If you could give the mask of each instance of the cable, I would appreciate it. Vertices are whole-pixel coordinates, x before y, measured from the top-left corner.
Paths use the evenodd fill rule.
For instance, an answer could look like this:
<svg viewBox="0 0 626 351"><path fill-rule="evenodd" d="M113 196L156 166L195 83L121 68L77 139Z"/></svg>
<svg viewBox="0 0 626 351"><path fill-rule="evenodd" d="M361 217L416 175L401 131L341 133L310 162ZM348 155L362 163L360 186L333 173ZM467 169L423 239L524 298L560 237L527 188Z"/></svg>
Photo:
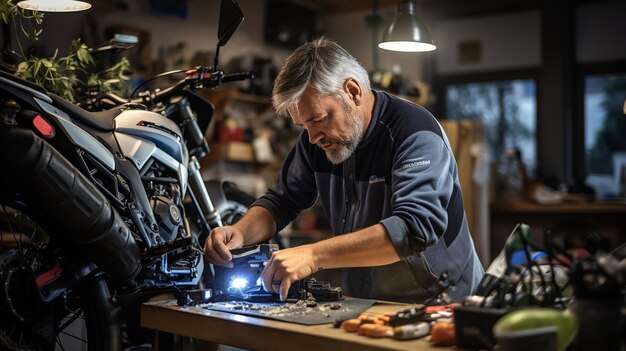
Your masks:
<svg viewBox="0 0 626 351"><path fill-rule="evenodd" d="M143 82L131 93L129 97L129 101L130 101L137 91L144 86L150 82L162 77L179 73L183 73L187 71L185 70L172 70L174 71L165 72L157 75Z"/></svg>
<svg viewBox="0 0 626 351"><path fill-rule="evenodd" d="M534 276L533 266L537 267L543 291L544 297L544 305L547 301L547 290L545 280L541 271L541 267L531 258L529 250L530 245L528 240L521 234L521 238L525 255L528 263L528 269L530 272L530 297L534 298L533 294ZM554 272L552 269L552 274L554 277Z"/></svg>

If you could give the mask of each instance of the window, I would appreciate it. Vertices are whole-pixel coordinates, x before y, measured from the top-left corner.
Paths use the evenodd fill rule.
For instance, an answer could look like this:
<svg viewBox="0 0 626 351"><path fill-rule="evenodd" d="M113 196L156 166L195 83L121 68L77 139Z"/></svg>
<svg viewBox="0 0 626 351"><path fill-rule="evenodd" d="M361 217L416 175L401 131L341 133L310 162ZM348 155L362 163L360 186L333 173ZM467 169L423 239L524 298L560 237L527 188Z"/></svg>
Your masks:
<svg viewBox="0 0 626 351"><path fill-rule="evenodd" d="M585 162L587 177L587 182L596 188L601 198L616 196L619 188L621 167L626 167L626 117L625 113L626 85L626 74L620 74L606 74L586 75L584 81L584 116Z"/></svg>
<svg viewBox="0 0 626 351"><path fill-rule="evenodd" d="M480 119L486 125L488 141L494 160L502 158L506 151L512 149L519 150L521 158L525 164L529 176L534 174L536 166L536 85L533 79L510 80L456 84L447 84L446 95L445 116L449 119Z"/></svg>

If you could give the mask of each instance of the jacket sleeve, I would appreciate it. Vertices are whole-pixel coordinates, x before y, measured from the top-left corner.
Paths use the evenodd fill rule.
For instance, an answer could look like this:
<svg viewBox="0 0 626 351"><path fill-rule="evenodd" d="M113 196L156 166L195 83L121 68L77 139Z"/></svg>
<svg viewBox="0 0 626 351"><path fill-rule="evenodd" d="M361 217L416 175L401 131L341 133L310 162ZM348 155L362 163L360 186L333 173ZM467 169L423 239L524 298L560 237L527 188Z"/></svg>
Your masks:
<svg viewBox="0 0 626 351"><path fill-rule="evenodd" d="M392 204L391 215L379 222L384 225L398 254L402 258L422 251L429 246L434 245L446 230L448 223L448 217L447 210L454 187L456 174L452 174L454 158L445 140L439 135L430 131L421 131L408 136L398 147L394 159L392 171Z"/></svg>
<svg viewBox="0 0 626 351"><path fill-rule="evenodd" d="M277 185L269 190L252 204L252 206L261 206L265 208L273 215L278 231L282 229L287 225L303 210L312 206L317 198L317 188L315 180L315 175L312 162L309 156L308 143L308 137L305 130L300 136L297 142L290 151L283 162L279 175Z"/></svg>

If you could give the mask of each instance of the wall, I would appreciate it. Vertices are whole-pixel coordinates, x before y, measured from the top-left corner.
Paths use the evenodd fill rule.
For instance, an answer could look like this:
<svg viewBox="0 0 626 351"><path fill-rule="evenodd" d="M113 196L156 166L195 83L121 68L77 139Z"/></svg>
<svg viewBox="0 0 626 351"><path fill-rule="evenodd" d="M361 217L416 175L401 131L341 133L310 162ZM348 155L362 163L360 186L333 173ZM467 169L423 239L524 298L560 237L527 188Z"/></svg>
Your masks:
<svg viewBox="0 0 626 351"><path fill-rule="evenodd" d="M334 39L357 59L368 71L374 69L374 55L372 51L374 45L379 61L379 68L382 70L391 70L395 67L410 81L415 81L424 80L423 67L424 62L427 57L434 55L434 52L424 53L405 53L393 52L380 49L376 46L381 37L384 30L392 20L396 10L394 6L390 8L383 8L378 11L384 21L379 25L377 40L373 44L372 35L372 29L366 25L366 17L373 11L365 11L327 16L322 18L324 30Z"/></svg>
<svg viewBox="0 0 626 351"><path fill-rule="evenodd" d="M626 45L624 39L624 33L626 33L626 2L613 2L583 5L578 7L576 13L577 28L576 33L578 39L576 51L577 61L581 63L586 63L611 60L626 59Z"/></svg>
<svg viewBox="0 0 626 351"><path fill-rule="evenodd" d="M184 40L187 44L186 52L189 57L196 51L209 51L214 52L217 41L217 26L219 1L188 1L188 18L184 19L176 17L160 15L143 11L139 9L130 13L112 12L100 17L99 22L101 27L116 24L127 24L143 28L151 32L151 49L152 57L156 58L161 47L173 46ZM234 57L257 55L264 57L271 57L277 64L281 64L290 51L265 45L263 37L265 4L265 0L240 0L239 4L244 14L245 19L226 46L220 50L220 57L222 64Z"/></svg>
<svg viewBox="0 0 626 351"><path fill-rule="evenodd" d="M438 73L445 74L471 73L482 71L517 69L541 65L540 35L541 27L539 10L527 12L441 21L436 26L434 34L438 47L436 55L437 69ZM479 41L482 50L480 60L475 63L467 64L459 63L458 56L459 44L468 41Z"/></svg>

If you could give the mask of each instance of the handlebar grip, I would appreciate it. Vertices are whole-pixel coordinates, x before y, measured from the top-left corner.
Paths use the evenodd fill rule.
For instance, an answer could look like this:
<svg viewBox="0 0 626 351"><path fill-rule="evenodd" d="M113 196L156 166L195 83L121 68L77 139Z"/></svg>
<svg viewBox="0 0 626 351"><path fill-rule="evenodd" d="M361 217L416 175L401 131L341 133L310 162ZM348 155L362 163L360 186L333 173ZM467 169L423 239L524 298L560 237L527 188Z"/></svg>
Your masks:
<svg viewBox="0 0 626 351"><path fill-rule="evenodd" d="M227 74L222 77L221 82L224 83L243 80L250 79L254 79L254 73L252 72L239 72L241 73L237 73Z"/></svg>

